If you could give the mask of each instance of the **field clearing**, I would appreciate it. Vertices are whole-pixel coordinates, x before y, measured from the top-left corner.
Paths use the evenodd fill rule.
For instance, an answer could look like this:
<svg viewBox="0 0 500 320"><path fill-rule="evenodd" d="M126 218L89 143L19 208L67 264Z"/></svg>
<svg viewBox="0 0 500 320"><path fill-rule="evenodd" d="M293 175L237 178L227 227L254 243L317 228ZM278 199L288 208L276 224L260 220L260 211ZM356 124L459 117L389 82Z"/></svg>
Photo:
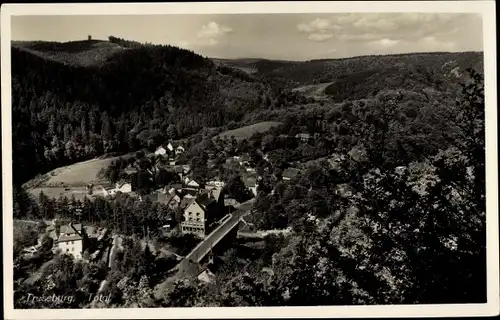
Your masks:
<svg viewBox="0 0 500 320"><path fill-rule="evenodd" d="M93 159L68 166L55 169L49 173L49 179L44 184L47 186L65 185L70 186L76 186L85 185L89 183L96 182L100 179L97 176L98 172L103 168L105 168L118 158L112 157L114 158L102 159Z"/></svg>
<svg viewBox="0 0 500 320"><path fill-rule="evenodd" d="M83 187L91 183L99 183L103 181L97 177L98 173L102 168L106 168L114 161L120 157L116 156L117 157L103 158L97 158L77 163L67 166L58 168L46 174L48 178L36 187ZM121 156L121 158L125 159L134 155L135 154L128 154Z"/></svg>
<svg viewBox="0 0 500 320"><path fill-rule="evenodd" d="M283 123L280 122L267 121L269 122L262 122L247 126L231 130L226 131L218 135L221 139L234 137L238 140L243 139L247 139L257 132L261 133L265 132L274 127L277 127Z"/></svg>
<svg viewBox="0 0 500 320"><path fill-rule="evenodd" d="M83 187L71 187L67 188L61 187L40 187L38 188L33 188L26 191L36 199L37 199L41 191L49 198L58 198L64 196L70 199L73 197L77 200L83 201L85 197L92 199L92 196L87 193Z"/></svg>
<svg viewBox="0 0 500 320"><path fill-rule="evenodd" d="M332 84L334 82L330 82L326 83L316 84L302 86L292 89L292 92L299 92L303 94L307 97L320 98L325 98L325 90L328 86Z"/></svg>

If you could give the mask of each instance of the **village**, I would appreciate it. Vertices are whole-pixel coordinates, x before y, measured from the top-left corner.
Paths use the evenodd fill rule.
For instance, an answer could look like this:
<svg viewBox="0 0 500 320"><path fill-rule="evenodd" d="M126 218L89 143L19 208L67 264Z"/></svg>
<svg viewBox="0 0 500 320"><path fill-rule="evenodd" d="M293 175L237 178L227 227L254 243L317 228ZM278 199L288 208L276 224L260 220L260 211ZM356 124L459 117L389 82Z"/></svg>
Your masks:
<svg viewBox="0 0 500 320"><path fill-rule="evenodd" d="M193 170L189 164L179 164L179 159L186 151L186 146L181 142L170 141L157 147L155 151L143 159L148 159L151 166L144 167L144 162L139 159L129 163L122 171L121 179L114 184L110 182L86 186L86 196L92 199L98 197L113 198L121 194L125 194L140 201L150 201L167 206L170 210L180 212L181 221L175 221L170 216L170 222L160 227L161 230L168 232L175 226L181 234L191 234L201 241L225 219L241 203L223 191L227 183L217 178L206 181L196 180L192 174ZM96 260L103 256L103 250L109 255L110 239L117 235L110 236L108 229L82 225L79 221L73 221L65 225L61 225L55 220L46 221L46 235L53 239L53 253L71 254L75 260L84 259ZM223 166L233 168L240 172L243 183L250 197L257 197L259 183L262 178L251 163L249 153L242 153L237 155L227 156ZM137 187L128 178L140 172L146 173L151 181L159 170L165 170L171 174L171 182L146 194L138 192ZM292 167L284 170L279 178L283 181L289 181L297 175L299 170ZM307 134L298 134L294 137L301 143L306 143L313 138ZM41 244L41 239L37 246L24 249L25 254L33 254ZM214 154L209 152L208 166L214 166ZM258 150L263 160L269 161L267 155ZM90 254L84 257L85 252ZM75 208L77 213L80 208Z"/></svg>

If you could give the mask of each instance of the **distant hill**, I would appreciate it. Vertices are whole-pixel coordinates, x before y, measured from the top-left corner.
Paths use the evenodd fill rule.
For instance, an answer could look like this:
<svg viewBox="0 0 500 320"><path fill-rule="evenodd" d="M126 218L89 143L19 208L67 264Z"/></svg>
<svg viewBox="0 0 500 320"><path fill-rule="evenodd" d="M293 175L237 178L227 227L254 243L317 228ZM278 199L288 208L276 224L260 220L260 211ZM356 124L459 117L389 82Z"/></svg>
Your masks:
<svg viewBox="0 0 500 320"><path fill-rule="evenodd" d="M364 56L348 58L301 61L276 61L263 59L259 60L251 60L239 59L224 63L257 70L258 74L274 78L286 83L287 87L291 89L300 86L338 81L339 78L343 79L352 74L384 70L385 75L391 71L399 72L405 69L412 70L412 73L433 72L449 81L460 80L455 71L462 70L471 67L479 70L483 70L483 52L440 53L419 53Z"/></svg>
<svg viewBox="0 0 500 320"><path fill-rule="evenodd" d="M245 72L249 74L253 74L257 72L258 70L251 65L256 62L258 59L235 59L237 60L226 59L212 58L212 60L215 64L220 65L225 65L230 66Z"/></svg>

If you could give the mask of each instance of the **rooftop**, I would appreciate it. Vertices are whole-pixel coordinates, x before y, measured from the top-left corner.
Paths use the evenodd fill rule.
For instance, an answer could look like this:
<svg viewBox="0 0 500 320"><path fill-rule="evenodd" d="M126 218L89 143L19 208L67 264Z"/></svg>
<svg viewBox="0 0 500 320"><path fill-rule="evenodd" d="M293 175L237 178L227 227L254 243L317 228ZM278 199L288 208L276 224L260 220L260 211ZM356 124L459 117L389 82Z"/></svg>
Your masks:
<svg viewBox="0 0 500 320"><path fill-rule="evenodd" d="M195 198L188 197L184 197L181 201L179 207L180 205L180 208L184 209L190 205L195 201Z"/></svg>
<svg viewBox="0 0 500 320"><path fill-rule="evenodd" d="M70 225L62 225L60 228L60 233L63 234L75 234L82 231L82 224L72 224L74 225L68 224Z"/></svg>
<svg viewBox="0 0 500 320"><path fill-rule="evenodd" d="M75 234L76 235L64 236L66 235L61 235L58 240L58 243L72 241L76 241L84 239L79 235Z"/></svg>
<svg viewBox="0 0 500 320"><path fill-rule="evenodd" d="M209 197L207 193L200 195L197 199L196 197L196 202L205 210L207 206L216 201L214 199Z"/></svg>
<svg viewBox="0 0 500 320"><path fill-rule="evenodd" d="M243 179L243 183L244 181L245 186L249 187L250 186L255 186L257 182L257 179L254 177L246 177Z"/></svg>

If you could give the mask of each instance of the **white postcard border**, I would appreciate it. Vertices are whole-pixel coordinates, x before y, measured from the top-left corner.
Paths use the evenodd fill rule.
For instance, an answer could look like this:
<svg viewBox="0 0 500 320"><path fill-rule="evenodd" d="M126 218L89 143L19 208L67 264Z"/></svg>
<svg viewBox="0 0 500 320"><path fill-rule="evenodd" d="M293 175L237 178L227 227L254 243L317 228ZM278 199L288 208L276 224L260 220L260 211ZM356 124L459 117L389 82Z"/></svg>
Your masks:
<svg viewBox="0 0 500 320"><path fill-rule="evenodd" d="M4 309L6 319L76 319L97 318L118 319L141 318L302 318L372 317L483 316L499 315L499 282L498 208L497 123L496 40L495 1L380 1L360 2L356 1L332 2L303 1L299 2L252 2L224 3L220 2L200 3L179 3L75 4L15 4L1 5L1 16L2 150L2 180L4 271ZM13 309L12 204L12 174L10 40L11 30L10 17L21 15L148 15L171 14L231 14L298 13L329 13L332 12L438 12L477 13L483 16L483 37L486 115L486 157L487 175L486 179L487 223L487 304L368 306L281 307L212 308L98 309L23 310Z"/></svg>

